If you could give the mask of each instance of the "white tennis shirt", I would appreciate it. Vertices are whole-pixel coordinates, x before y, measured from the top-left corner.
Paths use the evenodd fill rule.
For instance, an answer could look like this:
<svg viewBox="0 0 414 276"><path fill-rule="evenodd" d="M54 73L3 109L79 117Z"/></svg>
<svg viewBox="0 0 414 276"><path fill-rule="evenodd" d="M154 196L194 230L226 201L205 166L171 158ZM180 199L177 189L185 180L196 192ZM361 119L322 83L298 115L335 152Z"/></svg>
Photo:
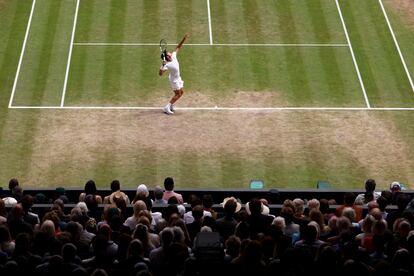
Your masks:
<svg viewBox="0 0 414 276"><path fill-rule="evenodd" d="M175 51L173 52L172 53L172 59L171 61L166 63L164 67L165 68L169 71L169 79L171 82L175 82L181 80L180 74L180 70L179 63L176 56L177 55Z"/></svg>

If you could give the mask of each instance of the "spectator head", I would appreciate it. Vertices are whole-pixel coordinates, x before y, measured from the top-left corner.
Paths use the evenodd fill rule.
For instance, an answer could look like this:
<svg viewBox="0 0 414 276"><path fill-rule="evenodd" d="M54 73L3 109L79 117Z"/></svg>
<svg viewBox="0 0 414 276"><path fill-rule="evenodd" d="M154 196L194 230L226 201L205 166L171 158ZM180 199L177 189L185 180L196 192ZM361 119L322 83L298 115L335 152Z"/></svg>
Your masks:
<svg viewBox="0 0 414 276"><path fill-rule="evenodd" d="M55 236L56 228L55 230L55 225L53 221L47 219L41 224L40 228L40 232L47 234L50 238L51 237Z"/></svg>
<svg viewBox="0 0 414 276"><path fill-rule="evenodd" d="M399 210L405 210L409 202L409 196L403 193L399 193L401 194L398 194L396 201L397 206Z"/></svg>
<svg viewBox="0 0 414 276"><path fill-rule="evenodd" d="M283 233L285 230L286 226L285 219L283 217L279 216L278 216L276 217L275 217L272 223L272 225L281 232Z"/></svg>
<svg viewBox="0 0 414 276"><path fill-rule="evenodd" d="M45 194L43 193L37 193L34 198L35 203L38 204L42 204L47 203L47 198Z"/></svg>
<svg viewBox="0 0 414 276"><path fill-rule="evenodd" d="M211 194L205 194L202 199L202 203L204 207L204 208L208 209L212 208L212 207L214 203L213 198Z"/></svg>
<svg viewBox="0 0 414 276"><path fill-rule="evenodd" d="M351 207L345 207L342 212L342 216L344 216L348 218L351 222L355 222L356 215L355 210Z"/></svg>
<svg viewBox="0 0 414 276"><path fill-rule="evenodd" d="M394 193L395 192L400 192L401 190L401 184L398 182L392 182L390 185L390 191Z"/></svg>
<svg viewBox="0 0 414 276"><path fill-rule="evenodd" d="M139 257L143 257L144 255L144 248L141 241L138 239L133 239L130 243L128 247L128 257L133 257L131 256Z"/></svg>
<svg viewBox="0 0 414 276"><path fill-rule="evenodd" d="M353 205L354 201L355 203L355 198L356 198L354 193L350 192L346 192L345 194L344 192L344 204L347 205Z"/></svg>
<svg viewBox="0 0 414 276"><path fill-rule="evenodd" d="M0 224L0 244L3 244L5 242L9 242L13 239L11 239L11 235L8 227L7 226L2 224L1 226Z"/></svg>
<svg viewBox="0 0 414 276"><path fill-rule="evenodd" d="M371 192L375 191L376 185L376 181L373 179L367 179L365 182L365 189L367 192Z"/></svg>
<svg viewBox="0 0 414 276"><path fill-rule="evenodd" d="M385 211L386 208L388 204L388 200L383 196L379 196L381 197L378 197L376 201L378 205L378 207L381 211Z"/></svg>
<svg viewBox="0 0 414 276"><path fill-rule="evenodd" d="M320 208L319 208L322 213L325 214L329 212L329 206L330 208L329 200L325 199L321 199L319 200L320 206Z"/></svg>
<svg viewBox="0 0 414 276"><path fill-rule="evenodd" d="M163 197L163 189L159 186L157 185L154 189L154 196L155 200L161 200Z"/></svg>
<svg viewBox="0 0 414 276"><path fill-rule="evenodd" d="M134 212L134 216L138 217L140 212L143 210L147 210L147 207L144 201L140 200L138 200L134 203L133 208Z"/></svg>
<svg viewBox="0 0 414 276"><path fill-rule="evenodd" d="M174 233L172 229L173 228L167 227L160 232L160 238L162 246L166 248L167 247L171 244L174 238Z"/></svg>
<svg viewBox="0 0 414 276"><path fill-rule="evenodd" d="M192 208L192 215L194 218L194 220L198 221L202 219L203 215L203 206L201 205L197 205Z"/></svg>
<svg viewBox="0 0 414 276"><path fill-rule="evenodd" d="M311 244L317 240L319 235L319 226L316 222L312 221L311 221L304 227L303 232L303 238L305 242Z"/></svg>
<svg viewBox="0 0 414 276"><path fill-rule="evenodd" d="M8 186L11 193L15 187L20 185L19 184L19 183L17 179L15 178L13 178L9 180L9 183Z"/></svg>
<svg viewBox="0 0 414 276"><path fill-rule="evenodd" d="M174 214L178 214L176 215L180 216L178 208L176 204L170 204L166 207L165 214L164 212L165 217L164 217L168 222L170 219L170 217Z"/></svg>
<svg viewBox="0 0 414 276"><path fill-rule="evenodd" d="M98 202L96 198L93 194L87 194L85 198L85 201L84 201L90 211L93 210L97 210L98 208Z"/></svg>
<svg viewBox="0 0 414 276"><path fill-rule="evenodd" d="M149 196L149 192L147 186L144 184L139 184L137 188L136 195L140 197L141 198L147 198Z"/></svg>
<svg viewBox="0 0 414 276"><path fill-rule="evenodd" d="M257 215L261 214L268 215L269 213L269 207L268 207L265 205L263 203L260 199L254 198L253 197L245 206L246 212L250 215Z"/></svg>
<svg viewBox="0 0 414 276"><path fill-rule="evenodd" d="M110 185L110 188L112 192L115 192L120 190L120 184L119 180L113 180Z"/></svg>
<svg viewBox="0 0 414 276"><path fill-rule="evenodd" d="M62 257L65 262L70 262L74 260L76 256L77 251L77 247L72 243L66 243L68 244L64 244L62 248L62 254L61 252Z"/></svg>
<svg viewBox="0 0 414 276"><path fill-rule="evenodd" d="M34 202L34 200L32 196L30 195L24 195L21 201L22 207L24 211L29 211L32 206L33 206Z"/></svg>
<svg viewBox="0 0 414 276"><path fill-rule="evenodd" d="M197 205L202 205L202 201L197 195L193 194L191 194L188 199L188 203L189 203L191 207L193 207Z"/></svg>
<svg viewBox="0 0 414 276"><path fill-rule="evenodd" d="M167 177L166 179L165 177L164 183L164 187L166 191L172 191L174 188L174 181L172 177Z"/></svg>
<svg viewBox="0 0 414 276"><path fill-rule="evenodd" d="M77 207L81 211L82 215L87 215L88 211L89 211L87 206L85 202L79 202L75 205L75 209Z"/></svg>
<svg viewBox="0 0 414 276"><path fill-rule="evenodd" d="M96 194L97 190L95 182L93 180L89 180L85 183L84 190L84 191L86 195L91 194Z"/></svg>
<svg viewBox="0 0 414 276"><path fill-rule="evenodd" d="M320 201L314 198L308 201L308 209L310 210L315 209L319 210L320 208Z"/></svg>
<svg viewBox="0 0 414 276"><path fill-rule="evenodd" d="M281 216L285 219L286 224L288 224L292 223L293 219L294 212L292 207L288 206L283 206L281 210L280 215Z"/></svg>
<svg viewBox="0 0 414 276"><path fill-rule="evenodd" d="M300 198L296 198L293 200L294 208L295 206L294 212L295 210L295 215L300 216L303 214L304 210L304 200L303 200Z"/></svg>
<svg viewBox="0 0 414 276"><path fill-rule="evenodd" d="M222 205L224 209L224 213L227 215L232 215L235 213L240 211L241 209L241 204L233 197L228 197L230 198L225 198L222 203Z"/></svg>
<svg viewBox="0 0 414 276"><path fill-rule="evenodd" d="M228 255L232 257L232 258L236 258L239 255L240 251L241 242L240 238L234 235L232 235L225 241L226 253Z"/></svg>
<svg viewBox="0 0 414 276"><path fill-rule="evenodd" d="M394 194L389 190L385 190L381 191L381 196L385 198L387 198L385 199L389 202L387 203L390 204L392 203L392 200L395 194Z"/></svg>

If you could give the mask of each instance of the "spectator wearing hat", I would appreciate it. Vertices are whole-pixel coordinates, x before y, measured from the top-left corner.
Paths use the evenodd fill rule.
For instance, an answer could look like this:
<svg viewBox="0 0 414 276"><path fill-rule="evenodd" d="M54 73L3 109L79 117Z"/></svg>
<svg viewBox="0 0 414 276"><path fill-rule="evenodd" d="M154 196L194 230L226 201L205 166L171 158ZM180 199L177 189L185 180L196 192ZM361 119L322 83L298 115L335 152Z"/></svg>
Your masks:
<svg viewBox="0 0 414 276"><path fill-rule="evenodd" d="M229 198L225 198L221 204L223 206L224 212L224 217L220 218L216 220L216 228L219 233L224 241L230 236L234 234L235 229L238 222L235 218L235 213L239 212L241 209L241 204L233 197L227 197Z"/></svg>
<svg viewBox="0 0 414 276"><path fill-rule="evenodd" d="M178 201L179 204L183 204L183 198L181 194L174 192L174 181L172 177L166 177L164 181L164 186L165 190L164 192L163 199L167 201L172 197L176 197Z"/></svg>
<svg viewBox="0 0 414 276"><path fill-rule="evenodd" d="M254 198L246 204L245 208L248 214L247 222L250 227L250 239L258 239L258 235L267 231L273 221L273 217L269 215L269 208L263 204L261 200L256 198Z"/></svg>
<svg viewBox="0 0 414 276"><path fill-rule="evenodd" d="M395 181L390 184L391 199L391 203L395 205L397 200L398 195L401 194L402 187L400 183Z"/></svg>
<svg viewBox="0 0 414 276"><path fill-rule="evenodd" d="M112 193L104 198L103 203L106 204L115 204L119 201L117 200L122 200L127 204L131 203L129 198L125 193L121 191L121 188L119 180L113 180L110 185L110 188Z"/></svg>

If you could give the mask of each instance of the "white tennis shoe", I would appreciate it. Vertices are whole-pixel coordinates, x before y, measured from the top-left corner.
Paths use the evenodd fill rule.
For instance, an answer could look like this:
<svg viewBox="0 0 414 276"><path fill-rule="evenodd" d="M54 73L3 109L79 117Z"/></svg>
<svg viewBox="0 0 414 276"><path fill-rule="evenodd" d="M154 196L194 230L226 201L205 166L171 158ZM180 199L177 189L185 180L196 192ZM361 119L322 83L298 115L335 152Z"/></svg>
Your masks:
<svg viewBox="0 0 414 276"><path fill-rule="evenodd" d="M173 115L174 114L173 110L172 112L168 106L165 106L163 109L164 113L169 115Z"/></svg>

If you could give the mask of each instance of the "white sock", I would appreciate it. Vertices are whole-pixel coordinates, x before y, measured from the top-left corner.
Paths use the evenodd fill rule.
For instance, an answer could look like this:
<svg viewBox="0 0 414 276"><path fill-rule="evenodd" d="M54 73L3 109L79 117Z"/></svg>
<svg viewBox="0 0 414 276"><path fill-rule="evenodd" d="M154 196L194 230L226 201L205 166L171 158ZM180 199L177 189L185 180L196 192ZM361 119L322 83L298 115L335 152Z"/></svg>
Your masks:
<svg viewBox="0 0 414 276"><path fill-rule="evenodd" d="M171 103L168 103L166 107L169 108L171 107Z"/></svg>

